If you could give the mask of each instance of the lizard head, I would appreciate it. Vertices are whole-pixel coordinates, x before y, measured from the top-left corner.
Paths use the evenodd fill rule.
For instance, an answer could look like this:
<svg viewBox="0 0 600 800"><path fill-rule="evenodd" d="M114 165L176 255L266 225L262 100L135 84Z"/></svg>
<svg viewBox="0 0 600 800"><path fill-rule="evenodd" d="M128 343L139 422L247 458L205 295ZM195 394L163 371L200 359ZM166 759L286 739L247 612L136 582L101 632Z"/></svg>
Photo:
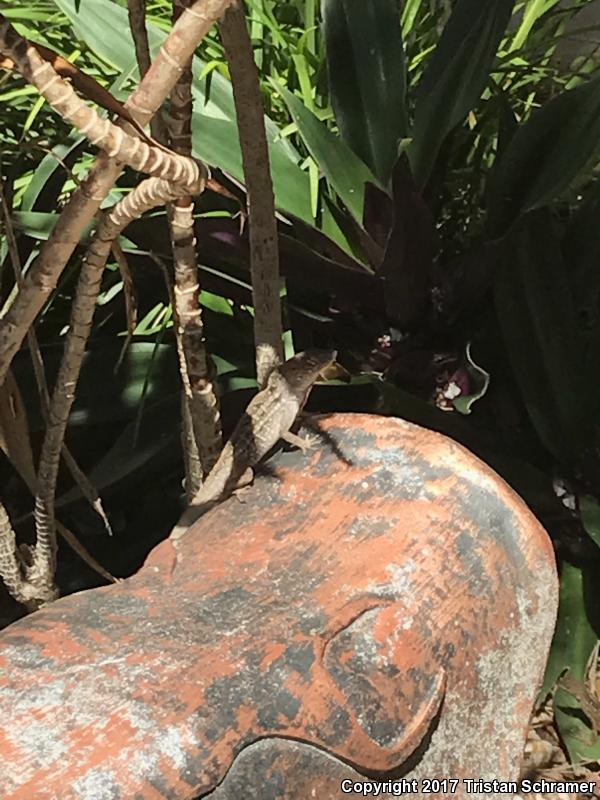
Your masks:
<svg viewBox="0 0 600 800"><path fill-rule="evenodd" d="M279 374L283 377L291 390L295 393L303 395L310 389L322 371L336 360L337 354L335 350L308 349L287 360L278 370Z"/></svg>

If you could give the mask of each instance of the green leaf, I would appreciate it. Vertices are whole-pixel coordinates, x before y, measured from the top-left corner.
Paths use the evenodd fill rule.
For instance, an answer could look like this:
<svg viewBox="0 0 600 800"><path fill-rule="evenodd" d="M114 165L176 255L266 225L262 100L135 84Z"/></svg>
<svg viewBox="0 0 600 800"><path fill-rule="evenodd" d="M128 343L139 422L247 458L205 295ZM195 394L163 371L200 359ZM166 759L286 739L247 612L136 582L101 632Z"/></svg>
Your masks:
<svg viewBox="0 0 600 800"><path fill-rule="evenodd" d="M110 340L100 339L93 340L85 354L75 402L69 418L69 426L75 441L82 435L81 429L108 424L110 428L120 421L134 419L140 402L144 396L150 405L174 392L179 380L177 354L174 346L137 341L133 342L126 353L119 370L115 374L115 369L122 346L122 340L114 337ZM24 354L14 362L15 374L23 395L32 432L36 433L46 428L41 416L35 388L35 380L28 357ZM63 350L62 344L44 347L44 362L51 385L57 374ZM102 380L98 381L98 375L102 375Z"/></svg>
<svg viewBox="0 0 600 800"><path fill-rule="evenodd" d="M492 236L501 236L514 220L528 211L546 205L560 196L592 160L597 161L600 136L600 79L595 79L574 89L564 92L533 113L514 135L500 159L491 181L488 199L489 225Z"/></svg>
<svg viewBox="0 0 600 800"><path fill-rule="evenodd" d="M468 113L479 99L489 77L490 68L512 13L514 0L458 0L419 85L416 100L413 142L408 151L414 175L420 187L426 183L436 161L442 142L450 131L465 119Z"/></svg>
<svg viewBox="0 0 600 800"><path fill-rule="evenodd" d="M583 526L586 532L599 548L600 546L600 503L593 497L588 495L584 495L579 498L579 505L581 520Z"/></svg>
<svg viewBox="0 0 600 800"><path fill-rule="evenodd" d="M201 59L194 56L192 68L194 77L192 89L196 111L193 120L195 156L230 173L243 182L243 172L231 85L217 70L212 72L210 99L205 98L204 83L199 78L207 64ZM109 0L96 0L82 5L77 14L71 0L52 0L70 20L76 33L98 56L111 65L124 77L130 76L136 81L138 75L126 10ZM299 167L300 156L288 140L281 137L279 129L273 121L265 117L266 128L274 189L278 207L308 222L313 222L311 211L308 175ZM165 37L165 33L152 24L147 24L151 55L155 56Z"/></svg>
<svg viewBox="0 0 600 800"><path fill-rule="evenodd" d="M26 234L37 240L47 240L57 221L58 214L52 212L20 211L13 212L13 220L16 230ZM125 236L120 236L119 241L122 248L128 252L139 252L138 248ZM87 239L95 226L95 221L91 221L85 228L80 238L80 241Z"/></svg>
<svg viewBox="0 0 600 800"><path fill-rule="evenodd" d="M177 394L173 394L146 409L142 421L141 432L137 421L129 423L107 451L89 472L88 477L99 492L103 491L134 475L140 470L159 457L163 451L176 445L178 436L178 426L173 422L177 418L179 399ZM81 497L79 488L73 488L57 498L57 507L65 506Z"/></svg>
<svg viewBox="0 0 600 800"><path fill-rule="evenodd" d="M241 154L236 126L226 120L216 119L208 120L201 112L192 112L192 123L193 152L195 156L215 165L236 177L243 183L244 179ZM311 212L309 182L308 175L293 161L269 140L269 152L276 206L281 210L297 216L310 224L314 224L314 218ZM232 131L236 140L233 144Z"/></svg>
<svg viewBox="0 0 600 800"><path fill-rule="evenodd" d="M563 672L568 668L570 677L583 683L588 662L598 639L590 622L590 616L596 616L598 609L597 582L593 576L568 563L562 565L558 619L542 689L542 696L549 692ZM580 704L571 694L562 689L558 689L555 696L555 709L556 721L562 738L573 761L589 758L597 760L600 755L600 744L597 738L594 744L591 731L581 718ZM585 601L591 596L595 597L594 606Z"/></svg>
<svg viewBox="0 0 600 800"><path fill-rule="evenodd" d="M272 81L273 85L281 94L295 122L308 150L323 172L356 221L362 223L365 183L371 182L380 187L380 183L368 167L352 150L309 110L305 107L299 99L288 90Z"/></svg>
<svg viewBox="0 0 600 800"><path fill-rule="evenodd" d="M594 728L598 721L597 717L589 722L586 714L579 699L566 690L559 686L554 699L555 717L560 736L566 747L572 764L582 761L588 761L597 762L600 757L600 738L596 734ZM582 681L578 681L583 692L585 685ZM591 699L596 699L594 694Z"/></svg>
<svg viewBox="0 0 600 800"><path fill-rule="evenodd" d="M22 211L31 211L50 180L58 172L60 176L59 179L62 185L65 163L70 164L79 151L85 139L75 131L62 143L55 146L50 153L46 154L36 169L23 195L20 207Z"/></svg>
<svg viewBox="0 0 600 800"><path fill-rule="evenodd" d="M398 142L406 136L408 128L406 109L406 73L402 40L396 0L379 0L375 3L358 3L353 0L322 0L321 5L331 100L341 136L354 152L368 165L385 185L388 181L397 156Z"/></svg>
<svg viewBox="0 0 600 800"><path fill-rule="evenodd" d="M234 313L231 303L228 299L219 295L203 290L200 296L200 301L202 306L211 310L216 313L231 317Z"/></svg>
<svg viewBox="0 0 600 800"><path fill-rule="evenodd" d="M600 197L600 181L596 181L586 193L585 199L572 214L564 237L563 251L569 263L571 279L577 311L587 310L590 319L598 320L598 300L600 296L600 271L598 267L600 260Z"/></svg>
<svg viewBox="0 0 600 800"><path fill-rule="evenodd" d="M510 45L509 51L518 50L524 45L536 21L560 1L558 0L530 0L525 7L520 25Z"/></svg>
<svg viewBox="0 0 600 800"><path fill-rule="evenodd" d="M142 337L155 335L161 331L166 327L170 327L173 324L171 307L160 301L147 312L138 322L134 330L134 336L138 336Z"/></svg>
<svg viewBox="0 0 600 800"><path fill-rule="evenodd" d="M57 220L57 213L25 211L24 212L13 212L13 222L17 230L30 236L35 239L46 240L49 236ZM88 236L92 228L93 224L89 224L82 237Z"/></svg>
<svg viewBox="0 0 600 800"><path fill-rule="evenodd" d="M460 395L453 400L453 404L457 411L465 415L471 414L473 405L485 395L488 389L491 375L480 366L476 364L471 355L471 343L469 342L466 347L465 358L466 356L466 369L468 373L473 387L470 393Z"/></svg>
<svg viewBox="0 0 600 800"><path fill-rule="evenodd" d="M422 0L405 0L402 5L401 25L403 37L406 37L412 30L418 13L422 4Z"/></svg>
<svg viewBox="0 0 600 800"><path fill-rule="evenodd" d="M553 228L551 216L545 212L537 212L525 218L507 238L497 267L495 287L496 310L512 367L530 418L545 446L559 460L572 466L580 464L586 447L591 446L587 420L592 419L586 412L586 390L580 369L581 347L572 302L571 291L560 253L560 242Z"/></svg>
<svg viewBox="0 0 600 800"><path fill-rule="evenodd" d="M585 677L586 664L597 640L595 633L589 621L584 598L584 572L579 568L566 562L562 566L560 585L559 608L557 624L543 685L541 691L542 695L550 691L560 676L568 668L574 679L581 680Z"/></svg>

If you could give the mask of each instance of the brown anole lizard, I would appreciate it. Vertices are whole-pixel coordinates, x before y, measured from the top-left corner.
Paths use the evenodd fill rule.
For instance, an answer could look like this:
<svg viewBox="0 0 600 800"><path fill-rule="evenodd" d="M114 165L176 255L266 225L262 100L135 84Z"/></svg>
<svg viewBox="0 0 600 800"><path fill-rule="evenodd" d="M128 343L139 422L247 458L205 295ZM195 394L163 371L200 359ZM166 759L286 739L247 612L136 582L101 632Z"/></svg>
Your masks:
<svg viewBox="0 0 600 800"><path fill-rule="evenodd" d="M222 451L215 465L170 534L170 540L175 541L181 538L204 511L233 492L242 483L246 483L245 474L282 438L304 449L311 446L308 441L291 433L290 429L302 409L313 386L322 371L336 360L337 351L311 349L299 353L271 372L266 385L250 402Z"/></svg>

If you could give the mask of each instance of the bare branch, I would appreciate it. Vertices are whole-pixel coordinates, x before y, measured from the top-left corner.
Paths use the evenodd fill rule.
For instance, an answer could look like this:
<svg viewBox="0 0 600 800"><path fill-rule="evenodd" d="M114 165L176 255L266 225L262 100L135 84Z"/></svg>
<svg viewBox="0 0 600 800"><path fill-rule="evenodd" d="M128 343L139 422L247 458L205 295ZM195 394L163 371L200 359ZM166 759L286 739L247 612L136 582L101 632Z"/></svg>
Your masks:
<svg viewBox="0 0 600 800"><path fill-rule="evenodd" d="M217 459L222 446L222 435L218 400L210 372L210 366L205 346L204 327L199 299L200 288L193 214L193 198L189 195L175 201L167 208L174 260L175 283L173 296L176 333L184 394L183 422L184 436L183 440L186 469L186 490L188 498L193 497L201 484L203 476L209 473ZM191 154L192 73L190 59L171 94L171 104L168 125L172 148L180 155ZM174 23L190 4L188 0L174 0Z"/></svg>
<svg viewBox="0 0 600 800"><path fill-rule="evenodd" d="M145 17L146 5L145 0L127 0L128 13L130 29L134 43L137 61L141 78L146 74L150 67L151 63L150 53L145 21Z"/></svg>
<svg viewBox="0 0 600 800"><path fill-rule="evenodd" d="M122 169L122 165L101 153L87 178L71 197L48 239L42 247L36 262L28 272L21 290L10 308L0 320L0 383L4 380L6 372L28 329L53 290L66 262ZM146 124L156 111L174 85L183 67L215 20L219 19L232 0L197 0L178 21L165 41L151 67L136 90L124 105L141 125Z"/></svg>
<svg viewBox="0 0 600 800"><path fill-rule="evenodd" d="M278 242L273 188L272 184L258 71L254 61L252 47L242 6L239 0L234 0L220 23L220 32L231 73L249 209L251 263L257 378L259 386L263 387L270 371L283 360L283 352Z"/></svg>
<svg viewBox="0 0 600 800"><path fill-rule="evenodd" d="M188 189L151 177L143 182L106 214L102 217L83 264L73 304L70 327L49 410L48 422L38 469L38 482L35 503L36 542L33 563L33 568L36 575L48 573L54 574L56 564L55 493L60 454L88 337L90 332L103 272L113 241L128 223L146 211L179 196ZM204 184L200 183L196 188L201 191Z"/></svg>
<svg viewBox="0 0 600 800"><path fill-rule="evenodd" d="M145 20L146 4L145 0L128 0L127 4L130 29L134 43L140 78L143 78L150 68L151 64L150 52ZM154 116L150 122L152 133L155 139L163 145L167 145L168 141L167 130L160 112Z"/></svg>

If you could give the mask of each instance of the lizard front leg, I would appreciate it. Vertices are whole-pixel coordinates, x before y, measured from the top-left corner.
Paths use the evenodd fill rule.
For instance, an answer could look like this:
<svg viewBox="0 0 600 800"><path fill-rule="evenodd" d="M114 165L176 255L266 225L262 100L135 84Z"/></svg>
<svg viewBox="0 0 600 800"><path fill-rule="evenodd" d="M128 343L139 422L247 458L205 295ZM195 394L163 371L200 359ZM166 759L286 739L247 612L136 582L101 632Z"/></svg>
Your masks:
<svg viewBox="0 0 600 800"><path fill-rule="evenodd" d="M316 434L311 434L304 436L300 436L290 431L285 432L281 438L285 441L297 447L305 452L315 447L315 445L319 442L319 438Z"/></svg>

